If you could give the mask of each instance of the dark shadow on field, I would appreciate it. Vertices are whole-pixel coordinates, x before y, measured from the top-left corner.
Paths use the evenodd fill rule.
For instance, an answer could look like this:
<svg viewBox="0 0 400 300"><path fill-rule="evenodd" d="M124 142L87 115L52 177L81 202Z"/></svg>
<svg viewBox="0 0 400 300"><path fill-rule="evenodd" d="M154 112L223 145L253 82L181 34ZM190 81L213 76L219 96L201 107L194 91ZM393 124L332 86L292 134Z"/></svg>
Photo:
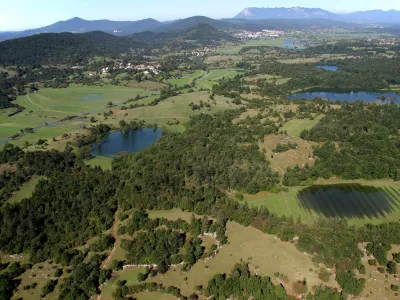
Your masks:
<svg viewBox="0 0 400 300"><path fill-rule="evenodd" d="M314 211L315 213L324 215L327 218L341 217L342 218L376 218L385 217L385 215L390 213L396 208L400 208L400 193L393 188L379 188L371 186L366 186L359 184L338 184L336 185L317 185L306 188L298 192L297 197L301 207L308 212Z"/></svg>

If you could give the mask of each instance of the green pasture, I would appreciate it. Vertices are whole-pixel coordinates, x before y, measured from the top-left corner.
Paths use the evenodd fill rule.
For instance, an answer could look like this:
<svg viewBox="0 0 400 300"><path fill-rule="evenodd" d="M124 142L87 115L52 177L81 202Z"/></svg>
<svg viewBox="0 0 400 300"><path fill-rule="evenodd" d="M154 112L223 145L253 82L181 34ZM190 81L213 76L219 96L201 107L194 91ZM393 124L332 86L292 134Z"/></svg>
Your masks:
<svg viewBox="0 0 400 300"><path fill-rule="evenodd" d="M204 76L204 77L196 81L196 87L198 88L209 89L211 90L213 85L217 84L219 80L223 79L224 78L229 79L227 78L232 78L241 73L241 72L233 68L225 68L223 69L213 69L208 71Z"/></svg>
<svg viewBox="0 0 400 300"><path fill-rule="evenodd" d="M205 71L200 70L196 70L196 71L190 73L188 72L183 74L183 76L179 78L173 78L166 80L165 79L165 83L168 83L178 87L183 87L187 84L189 84L189 85L197 78L201 77L205 75Z"/></svg>
<svg viewBox="0 0 400 300"><path fill-rule="evenodd" d="M45 139L50 139L61 135L65 133L76 131L80 126L89 124L87 119L76 120L53 124L69 116L77 116L84 113L90 113L95 114L103 111L107 109L107 103L112 102L117 105L131 98L133 98L138 94L142 96L148 95L152 95L157 92L132 88L116 86L87 86L73 85L64 89L42 89L37 92L18 97L15 103L26 108L20 113L10 117L4 112L0 113L0 140L20 132L20 130L28 127L37 128L34 134L29 134L25 137L21 138L22 141L36 141L40 138Z"/></svg>
<svg viewBox="0 0 400 300"><path fill-rule="evenodd" d="M156 123L159 127L166 126L168 131L180 132L184 131L184 124L189 120L191 116L197 115L203 113L207 113L211 114L229 109L236 109L241 107L231 103L231 100L222 96L215 96L215 103L210 98L210 92L194 92L179 95L162 101L157 106L141 107L126 110L116 111L113 118L105 120L101 119L99 120L107 124L117 126L120 120L123 119L126 121L137 120L144 120L148 124L152 124ZM189 104L192 103L199 105L201 100L204 103L210 103L210 108L204 107L199 110L193 110ZM179 121L179 124L175 125L168 125L167 122L173 122Z"/></svg>
<svg viewBox="0 0 400 300"><path fill-rule="evenodd" d="M284 45L284 41L291 38L287 37L284 37L286 38L267 39L263 40L249 40L243 43L238 45L232 44L227 44L219 50L220 53L227 54L238 54L242 48L250 46L264 46L279 47L283 47Z"/></svg>

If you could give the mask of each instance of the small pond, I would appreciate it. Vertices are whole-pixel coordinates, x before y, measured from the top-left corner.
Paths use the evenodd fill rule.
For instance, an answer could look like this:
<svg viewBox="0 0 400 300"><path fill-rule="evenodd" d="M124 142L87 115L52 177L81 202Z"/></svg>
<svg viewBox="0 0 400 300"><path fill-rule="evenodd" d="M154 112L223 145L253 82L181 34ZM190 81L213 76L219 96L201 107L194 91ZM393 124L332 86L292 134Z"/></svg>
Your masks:
<svg viewBox="0 0 400 300"><path fill-rule="evenodd" d="M398 104L400 100L400 96L397 92L389 91L384 92L382 91L349 91L334 89L310 89L305 91L300 92L290 95L289 98L296 99L313 99L317 97L327 100L335 101L339 100L352 102L354 101L361 100L365 102L386 102L393 101Z"/></svg>
<svg viewBox="0 0 400 300"><path fill-rule="evenodd" d="M301 207L307 211L317 213L329 218L337 217L348 218L376 218L383 217L387 214L391 213L394 209L400 207L399 192L390 187L381 188L356 184L339 184L337 185L315 185L302 190L298 193L297 197Z"/></svg>
<svg viewBox="0 0 400 300"><path fill-rule="evenodd" d="M160 138L162 134L162 130L159 128L155 129L151 128L145 128L132 131L124 134L120 131L115 131L108 134L103 140L101 144L94 144L93 149L92 156L99 156L112 157L116 155L121 152L127 152L129 153L138 152L143 149L149 147L153 144Z"/></svg>
<svg viewBox="0 0 400 300"><path fill-rule="evenodd" d="M331 71L335 72L339 70L339 67L334 65L318 65L317 68L322 69L329 71Z"/></svg>

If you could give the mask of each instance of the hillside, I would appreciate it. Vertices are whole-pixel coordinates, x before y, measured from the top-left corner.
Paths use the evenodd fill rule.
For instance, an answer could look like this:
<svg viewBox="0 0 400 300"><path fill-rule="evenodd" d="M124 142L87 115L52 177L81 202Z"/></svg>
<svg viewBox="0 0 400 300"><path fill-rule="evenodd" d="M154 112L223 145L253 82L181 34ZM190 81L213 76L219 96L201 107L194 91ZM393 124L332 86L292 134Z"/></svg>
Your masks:
<svg viewBox="0 0 400 300"><path fill-rule="evenodd" d="M108 33L112 33L115 31L120 31L120 35L126 35L134 33L153 29L162 25L163 24L153 19L147 19L135 21L121 21L99 20L89 21L76 17L65 21L60 21L45 27L15 32L0 32L0 41L3 40L25 37L42 33L59 33L63 32L80 33L84 33L94 31L103 31Z"/></svg>
<svg viewBox="0 0 400 300"><path fill-rule="evenodd" d="M206 41L234 40L235 38L230 35L207 24L199 24L185 31L182 35L182 37L189 40Z"/></svg>
<svg viewBox="0 0 400 300"><path fill-rule="evenodd" d="M139 42L135 42L131 39L119 37L99 31L80 34L64 33L54 33L42 34L6 41L0 43L0 64L25 66L26 65L54 63L78 63L88 58L96 55L113 54L121 52L125 52L129 50L131 46L140 44Z"/></svg>
<svg viewBox="0 0 400 300"><path fill-rule="evenodd" d="M154 19L150 18L147 19L131 22L127 25L119 28L117 30L116 35L127 35L146 31L150 31L163 25L162 23Z"/></svg>

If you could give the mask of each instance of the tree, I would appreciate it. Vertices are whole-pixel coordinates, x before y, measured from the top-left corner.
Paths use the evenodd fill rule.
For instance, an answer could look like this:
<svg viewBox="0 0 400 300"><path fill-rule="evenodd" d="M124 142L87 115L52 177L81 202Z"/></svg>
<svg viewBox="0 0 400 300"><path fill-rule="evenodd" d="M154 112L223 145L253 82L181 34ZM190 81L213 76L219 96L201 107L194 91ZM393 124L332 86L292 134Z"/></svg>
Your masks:
<svg viewBox="0 0 400 300"><path fill-rule="evenodd" d="M109 108L113 106L113 102L109 101L108 103L107 101L107 107Z"/></svg>

